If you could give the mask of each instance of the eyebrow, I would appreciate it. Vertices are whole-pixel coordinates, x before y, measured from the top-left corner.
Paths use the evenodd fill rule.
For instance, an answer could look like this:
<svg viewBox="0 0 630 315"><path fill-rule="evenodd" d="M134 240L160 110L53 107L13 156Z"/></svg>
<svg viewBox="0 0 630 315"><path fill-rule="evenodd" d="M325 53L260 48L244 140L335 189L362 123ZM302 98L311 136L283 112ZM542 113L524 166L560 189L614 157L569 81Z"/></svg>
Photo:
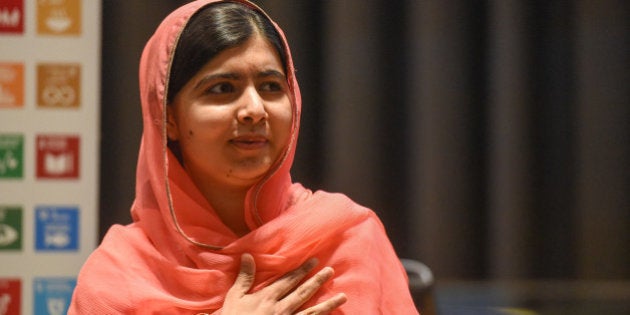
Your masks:
<svg viewBox="0 0 630 315"><path fill-rule="evenodd" d="M258 74L257 77L261 78L268 77L275 77L280 78L286 80L286 76L285 74L281 72L276 70L271 69L269 70L263 71Z"/></svg>
<svg viewBox="0 0 630 315"><path fill-rule="evenodd" d="M197 89L207 84L208 82L219 79L238 80L242 78L242 75L235 73L230 72L224 73L211 74L203 77L195 84L194 89ZM259 72L256 76L257 78L274 77L281 79L286 80L286 75L279 71L272 69L268 69L270 70L266 70Z"/></svg>

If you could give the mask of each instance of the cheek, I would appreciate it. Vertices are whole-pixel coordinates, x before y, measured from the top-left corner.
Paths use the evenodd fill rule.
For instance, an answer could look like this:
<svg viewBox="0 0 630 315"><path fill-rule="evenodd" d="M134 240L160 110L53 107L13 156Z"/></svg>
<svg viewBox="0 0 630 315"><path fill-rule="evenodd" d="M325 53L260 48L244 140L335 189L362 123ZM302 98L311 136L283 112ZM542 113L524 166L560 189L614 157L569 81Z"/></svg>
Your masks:
<svg viewBox="0 0 630 315"><path fill-rule="evenodd" d="M206 126L204 129L205 124L201 121L189 120L179 126L180 141L183 145L191 148L196 146L199 142L203 142L204 140L210 132Z"/></svg>
<svg viewBox="0 0 630 315"><path fill-rule="evenodd" d="M277 132L283 135L283 137L288 137L291 131L292 122L293 118L292 112L292 108L289 102L287 101L288 104L284 104L277 107L274 113L275 121Z"/></svg>
<svg viewBox="0 0 630 315"><path fill-rule="evenodd" d="M288 95L287 95L278 107L279 109L279 116L284 117L282 118L290 124L291 124L293 115L293 110L294 110Z"/></svg>
<svg viewBox="0 0 630 315"><path fill-rule="evenodd" d="M181 129L182 134L189 139L192 139L193 137L202 138L220 133L231 125L232 119L230 113L220 110L214 110L207 108L203 110L192 111L188 117L185 125Z"/></svg>
<svg viewBox="0 0 630 315"><path fill-rule="evenodd" d="M179 125L179 131L180 138L179 140L183 142L189 142L194 138L195 132L198 129L194 126L196 125L190 121L186 121L185 123Z"/></svg>

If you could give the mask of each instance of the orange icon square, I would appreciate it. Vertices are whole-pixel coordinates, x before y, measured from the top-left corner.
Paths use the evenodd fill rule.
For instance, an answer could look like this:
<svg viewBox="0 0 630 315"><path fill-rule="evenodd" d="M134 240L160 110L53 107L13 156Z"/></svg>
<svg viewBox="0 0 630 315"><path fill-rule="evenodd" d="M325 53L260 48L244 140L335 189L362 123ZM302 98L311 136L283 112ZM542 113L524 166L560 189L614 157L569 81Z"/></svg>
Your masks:
<svg viewBox="0 0 630 315"><path fill-rule="evenodd" d="M37 106L43 108L77 108L80 106L81 92L81 68L79 64L39 64L37 67Z"/></svg>
<svg viewBox="0 0 630 315"><path fill-rule="evenodd" d="M0 63L0 108L16 108L24 106L24 66L20 63Z"/></svg>
<svg viewBox="0 0 630 315"><path fill-rule="evenodd" d="M79 35L81 32L81 0L37 0L37 33L45 35Z"/></svg>

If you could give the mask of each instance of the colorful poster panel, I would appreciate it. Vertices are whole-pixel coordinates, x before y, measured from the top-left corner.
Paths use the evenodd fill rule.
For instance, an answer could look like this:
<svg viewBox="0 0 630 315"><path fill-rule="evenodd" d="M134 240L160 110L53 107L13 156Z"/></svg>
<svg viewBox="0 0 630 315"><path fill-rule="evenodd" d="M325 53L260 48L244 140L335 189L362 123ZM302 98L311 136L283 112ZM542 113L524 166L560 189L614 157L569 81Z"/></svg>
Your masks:
<svg viewBox="0 0 630 315"><path fill-rule="evenodd" d="M63 315L67 314L73 291L76 286L76 279L59 277L53 278L47 278L41 277L34 279L34 306L33 308L34 314L43 315Z"/></svg>
<svg viewBox="0 0 630 315"><path fill-rule="evenodd" d="M0 34L4 33L11 34L20 34L24 32L24 0L2 0L0 3Z"/></svg>
<svg viewBox="0 0 630 315"><path fill-rule="evenodd" d="M79 211L77 207L51 206L37 206L35 213L35 230L36 250L41 251L76 251L79 247Z"/></svg>
<svg viewBox="0 0 630 315"><path fill-rule="evenodd" d="M23 229L22 231L23 212L21 208L17 206L4 206L0 205L0 252L11 250L22 250ZM1 311L0 315L3 314Z"/></svg>
<svg viewBox="0 0 630 315"><path fill-rule="evenodd" d="M79 154L80 150L79 145L79 137L74 135L38 135L36 142L36 158L37 164L36 173L38 179L79 179Z"/></svg>
<svg viewBox="0 0 630 315"><path fill-rule="evenodd" d="M37 0L37 33L41 35L79 35L81 32L81 0Z"/></svg>
<svg viewBox="0 0 630 315"><path fill-rule="evenodd" d="M80 106L81 94L81 68L79 64L69 63L71 64L57 63L37 64L37 105L41 108L77 108Z"/></svg>
<svg viewBox="0 0 630 315"><path fill-rule="evenodd" d="M20 63L12 63L0 62L0 108L20 108L24 106L24 66ZM2 15L0 11L0 20Z"/></svg>
<svg viewBox="0 0 630 315"><path fill-rule="evenodd" d="M0 179L17 179L23 177L24 151L24 136L20 134L0 134Z"/></svg>
<svg viewBox="0 0 630 315"><path fill-rule="evenodd" d="M0 315L17 315L21 314L21 281L18 279L14 279L0 278Z"/></svg>

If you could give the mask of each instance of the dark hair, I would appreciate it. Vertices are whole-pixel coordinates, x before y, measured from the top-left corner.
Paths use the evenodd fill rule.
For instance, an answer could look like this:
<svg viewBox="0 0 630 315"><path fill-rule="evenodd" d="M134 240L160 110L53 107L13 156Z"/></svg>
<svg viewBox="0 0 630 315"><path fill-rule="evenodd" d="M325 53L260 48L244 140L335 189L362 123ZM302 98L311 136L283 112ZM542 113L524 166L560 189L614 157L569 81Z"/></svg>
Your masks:
<svg viewBox="0 0 630 315"><path fill-rule="evenodd" d="M276 49L286 72L286 54L281 37L270 20L263 14L243 4L231 2L211 4L201 9L192 16L182 32L177 44L171 67L168 86L167 101L170 105L175 96L192 77L210 60L226 49L242 44L258 32L267 38Z"/></svg>

